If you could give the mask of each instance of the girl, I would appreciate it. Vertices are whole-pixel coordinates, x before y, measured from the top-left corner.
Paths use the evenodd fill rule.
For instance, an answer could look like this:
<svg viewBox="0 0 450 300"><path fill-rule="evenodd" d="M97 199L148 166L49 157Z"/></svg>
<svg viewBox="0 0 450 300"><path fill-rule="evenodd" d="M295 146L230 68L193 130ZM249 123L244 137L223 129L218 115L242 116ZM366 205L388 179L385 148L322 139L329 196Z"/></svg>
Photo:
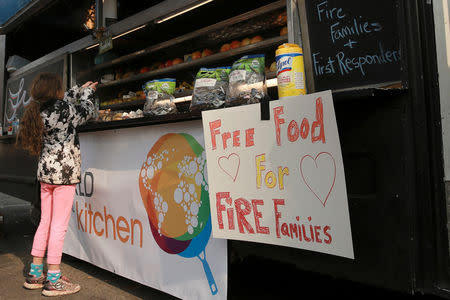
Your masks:
<svg viewBox="0 0 450 300"><path fill-rule="evenodd" d="M61 276L60 265L65 234L68 226L75 192L75 184L80 183L81 171L80 148L76 128L89 120L93 116L95 111L93 101L97 83L87 82L81 88L76 86L64 93L62 81L58 75L51 73L41 73L34 79L31 88L32 101L27 107L21 120L17 142L32 155L39 156L37 176L41 186L41 217L39 225L35 234L31 253L33 260L24 287L30 289L38 289L43 288L42 294L48 296L56 296L77 293L80 289L80 285L71 283L66 277ZM43 260L46 250L48 271L46 277L43 273ZM78 106L73 103L82 101Z"/></svg>

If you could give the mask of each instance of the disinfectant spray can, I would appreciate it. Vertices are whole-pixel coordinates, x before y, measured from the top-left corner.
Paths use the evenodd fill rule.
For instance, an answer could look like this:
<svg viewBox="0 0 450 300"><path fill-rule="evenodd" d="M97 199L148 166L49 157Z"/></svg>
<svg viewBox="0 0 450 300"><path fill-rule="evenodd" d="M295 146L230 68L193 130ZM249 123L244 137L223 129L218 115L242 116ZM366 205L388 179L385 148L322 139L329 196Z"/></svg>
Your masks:
<svg viewBox="0 0 450 300"><path fill-rule="evenodd" d="M294 44L285 43L280 45L276 51L277 76L278 92L279 98L288 96L292 96L306 94L304 70L303 51L298 45Z"/></svg>

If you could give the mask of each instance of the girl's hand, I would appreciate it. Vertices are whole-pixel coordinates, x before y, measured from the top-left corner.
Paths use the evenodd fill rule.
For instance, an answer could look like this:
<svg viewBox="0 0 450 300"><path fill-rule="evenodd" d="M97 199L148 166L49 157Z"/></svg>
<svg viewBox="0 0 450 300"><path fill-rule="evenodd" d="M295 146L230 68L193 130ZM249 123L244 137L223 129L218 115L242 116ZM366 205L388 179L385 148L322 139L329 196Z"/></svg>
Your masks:
<svg viewBox="0 0 450 300"><path fill-rule="evenodd" d="M81 86L81 88L85 88L90 86L93 82L91 81L89 81L87 82Z"/></svg>
<svg viewBox="0 0 450 300"><path fill-rule="evenodd" d="M95 91L97 87L98 83L99 82L96 82L92 83L88 86L91 88Z"/></svg>

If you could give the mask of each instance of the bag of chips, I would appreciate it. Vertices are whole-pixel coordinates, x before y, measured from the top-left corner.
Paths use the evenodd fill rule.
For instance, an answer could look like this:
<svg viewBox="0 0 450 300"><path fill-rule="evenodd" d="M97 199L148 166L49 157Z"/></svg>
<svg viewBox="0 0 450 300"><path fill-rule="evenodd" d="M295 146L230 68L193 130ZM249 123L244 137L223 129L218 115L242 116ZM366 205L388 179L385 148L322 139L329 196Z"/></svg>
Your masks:
<svg viewBox="0 0 450 300"><path fill-rule="evenodd" d="M146 96L146 101L144 105L143 111L144 115L157 116L174 113L177 113L177 109L175 103L173 102L174 98L173 94L174 94L176 83L176 79L166 78L164 79L159 79L150 81L146 83L143 87L144 92Z"/></svg>
<svg viewBox="0 0 450 300"><path fill-rule="evenodd" d="M235 62L233 63L229 77L229 83L225 102L225 106L232 106L246 104L258 103L265 97L267 97L267 88L265 82L265 60L263 54L258 54L254 55L250 55L244 56Z"/></svg>
<svg viewBox="0 0 450 300"><path fill-rule="evenodd" d="M219 67L217 68L201 68L196 76L190 109L192 111L198 111L218 108L224 104L228 87L228 78L231 67Z"/></svg>

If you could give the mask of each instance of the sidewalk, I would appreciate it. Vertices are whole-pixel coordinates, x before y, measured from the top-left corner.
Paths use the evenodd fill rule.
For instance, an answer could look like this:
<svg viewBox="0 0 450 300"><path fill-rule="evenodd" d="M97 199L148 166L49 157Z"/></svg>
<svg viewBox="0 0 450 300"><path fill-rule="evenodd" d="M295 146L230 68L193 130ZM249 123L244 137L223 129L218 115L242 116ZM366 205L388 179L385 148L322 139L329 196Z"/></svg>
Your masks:
<svg viewBox="0 0 450 300"><path fill-rule="evenodd" d="M303 272L275 261L269 261L256 258L251 258L236 262L229 262L228 299L237 300L262 299L298 299L302 298L323 299L343 298L347 300L357 299L362 300L394 299L417 300L439 300L443 298L427 295L408 295L355 283L349 281L339 280L313 273ZM4 222L0 224L0 300L7 300L50 299L42 295L39 290L31 291L23 288L24 276L28 270L31 260L30 254L35 228L30 220L30 212L31 206L28 202L0 193L0 216L4 216ZM107 300L136 299L173 300L177 298L157 290L132 281L73 257L64 254L61 265L62 272L73 281L81 285L81 291L76 294L62 297L53 297L54 299Z"/></svg>
<svg viewBox="0 0 450 300"><path fill-rule="evenodd" d="M23 288L24 277L31 261L30 253L35 229L29 218L31 206L28 202L0 193L0 216L4 216L4 222L0 224L0 300L49 299L42 295L40 290L29 291ZM74 295L64 296L64 299L93 299L97 300L106 299L110 300L121 299L162 299L178 299L162 292L132 281L73 257L64 254L61 266L62 273L81 286L81 291ZM51 297L55 299L62 299L63 297Z"/></svg>

